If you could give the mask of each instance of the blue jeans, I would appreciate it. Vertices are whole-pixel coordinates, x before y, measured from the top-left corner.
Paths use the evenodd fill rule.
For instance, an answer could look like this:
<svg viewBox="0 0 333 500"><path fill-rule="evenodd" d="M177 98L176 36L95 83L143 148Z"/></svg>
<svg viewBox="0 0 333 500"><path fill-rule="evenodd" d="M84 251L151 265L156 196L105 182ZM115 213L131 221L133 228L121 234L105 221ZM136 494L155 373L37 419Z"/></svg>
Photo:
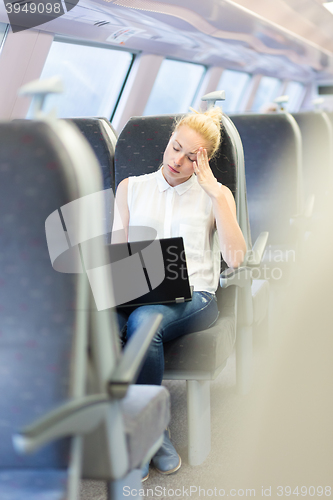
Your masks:
<svg viewBox="0 0 333 500"><path fill-rule="evenodd" d="M164 367L164 356L163 343L169 341L186 334L206 329L213 325L217 319L219 314L215 295L207 292L193 292L192 300L184 303L145 305L134 308L121 308L117 310L118 321L120 330L123 335L126 330L126 341L135 334L136 330L143 321L152 314L161 313L163 317L160 325L155 335L148 351L148 355L137 380L137 384L147 384L160 385L163 379Z"/></svg>

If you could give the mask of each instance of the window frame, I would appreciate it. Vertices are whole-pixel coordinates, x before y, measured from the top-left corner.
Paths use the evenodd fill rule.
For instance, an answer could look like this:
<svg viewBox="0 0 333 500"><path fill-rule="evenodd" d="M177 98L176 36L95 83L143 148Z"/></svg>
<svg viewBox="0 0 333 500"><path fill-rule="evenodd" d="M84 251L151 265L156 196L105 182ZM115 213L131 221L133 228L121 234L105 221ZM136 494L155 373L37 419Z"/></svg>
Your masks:
<svg viewBox="0 0 333 500"><path fill-rule="evenodd" d="M1 53L7 38L9 32L10 26L11 25L4 23L0 23L6 25L2 39L0 43L0 55Z"/></svg>

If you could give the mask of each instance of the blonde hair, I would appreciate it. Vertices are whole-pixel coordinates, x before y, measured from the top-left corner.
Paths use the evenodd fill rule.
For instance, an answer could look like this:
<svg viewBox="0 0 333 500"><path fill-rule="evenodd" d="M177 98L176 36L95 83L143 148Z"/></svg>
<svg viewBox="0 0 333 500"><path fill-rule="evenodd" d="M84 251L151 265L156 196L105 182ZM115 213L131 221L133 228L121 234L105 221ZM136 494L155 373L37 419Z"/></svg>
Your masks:
<svg viewBox="0 0 333 500"><path fill-rule="evenodd" d="M184 125L189 127L196 132L200 134L207 144L207 150L208 158L213 158L217 153L222 138L221 129L221 119L223 114L221 108L216 106L217 107L212 107L206 111L197 111L190 107L191 112L177 119L175 122L173 130L174 132Z"/></svg>

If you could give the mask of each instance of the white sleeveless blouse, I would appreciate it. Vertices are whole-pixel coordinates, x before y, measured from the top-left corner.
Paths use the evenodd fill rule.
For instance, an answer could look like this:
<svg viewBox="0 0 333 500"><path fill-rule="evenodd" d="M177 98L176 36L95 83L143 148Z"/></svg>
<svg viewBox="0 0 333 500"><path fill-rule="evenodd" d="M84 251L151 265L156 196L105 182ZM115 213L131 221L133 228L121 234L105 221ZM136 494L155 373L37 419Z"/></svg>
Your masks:
<svg viewBox="0 0 333 500"><path fill-rule="evenodd" d="M220 269L220 249L211 199L200 186L194 174L185 182L174 187L170 186L165 179L161 170L152 173L139 176L129 177L128 190L128 204L130 216L129 225L129 241L134 241L137 237L131 237L131 226L145 226L157 230L157 238L183 237L190 284L194 286L194 291L206 291L214 294L218 286Z"/></svg>

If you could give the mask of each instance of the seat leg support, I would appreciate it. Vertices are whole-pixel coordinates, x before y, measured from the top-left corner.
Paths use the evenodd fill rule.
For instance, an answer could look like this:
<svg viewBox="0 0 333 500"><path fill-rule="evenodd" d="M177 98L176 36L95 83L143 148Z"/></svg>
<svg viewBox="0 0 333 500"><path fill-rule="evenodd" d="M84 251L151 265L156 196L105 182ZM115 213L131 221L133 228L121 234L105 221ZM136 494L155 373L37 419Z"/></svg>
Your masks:
<svg viewBox="0 0 333 500"><path fill-rule="evenodd" d="M244 395L248 393L250 389L252 377L252 358L253 354L252 335L252 326L242 326L237 330L236 343L236 369L237 387L238 393Z"/></svg>
<svg viewBox="0 0 333 500"><path fill-rule="evenodd" d="M140 489L143 489L141 478L142 477L142 473L141 469L136 469L128 473L124 478L108 482L108 500L121 500L131 498L139 498L139 493Z"/></svg>
<svg viewBox="0 0 333 500"><path fill-rule="evenodd" d="M200 465L205 460L209 453L211 448L211 432L210 409L210 380L201 381L189 380L187 382L187 397L188 431L188 460L190 465Z"/></svg>

